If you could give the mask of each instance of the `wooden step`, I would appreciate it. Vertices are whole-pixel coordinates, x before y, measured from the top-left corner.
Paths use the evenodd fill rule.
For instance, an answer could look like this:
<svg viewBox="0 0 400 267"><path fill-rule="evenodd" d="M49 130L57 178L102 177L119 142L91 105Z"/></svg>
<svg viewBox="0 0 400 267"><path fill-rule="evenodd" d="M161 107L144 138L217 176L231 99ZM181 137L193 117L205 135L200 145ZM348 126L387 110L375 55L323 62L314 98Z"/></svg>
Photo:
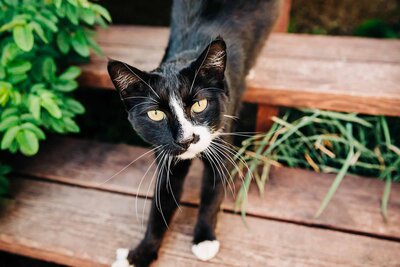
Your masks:
<svg viewBox="0 0 400 267"><path fill-rule="evenodd" d="M144 232L141 222L142 216L140 212L139 222L135 217L134 197L120 194L47 182L25 179L14 175L12 179L12 197L0 214L0 249L9 252L73 266L109 266L114 257L114 250L119 247L127 247L138 243ZM182 266L261 266L316 266L320 267L331 266L399 266L400 243L361 236L279 222L253 217L247 217L247 229L239 216L227 213L221 214L220 219L219 238L221 242L221 250L217 257L207 263L196 261L190 250L193 227L196 215L196 208L183 206L174 219L161 249L158 261L153 266L171 267ZM144 200L139 198L139 208L144 207ZM145 209L143 220L146 225L147 208Z"/></svg>
<svg viewBox="0 0 400 267"><path fill-rule="evenodd" d="M334 37L293 34L284 34L274 33L263 50L254 69L254 78L249 79L247 89L243 99L248 102L276 106L299 107L308 107L340 111L399 116L400 112L400 58L400 40L384 40L349 37ZM168 29L157 27L125 26L113 26L106 30L99 30L98 35L99 42L107 56L115 59L122 60L145 70L150 70L156 67L161 59L168 40ZM91 63L83 67L83 72L80 82L82 86L110 89L113 87L107 73L105 57L93 56Z"/></svg>
<svg viewBox="0 0 400 267"><path fill-rule="evenodd" d="M386 223L381 216L379 202L385 184L375 178L371 179L349 176L345 178L325 212L317 219L313 217L335 177L331 174L322 174L304 170L283 168L273 170L263 198L260 197L255 186L250 189L247 213L252 216L309 225L400 240L400 194L400 184L393 184L391 197L389 205L389 218ZM66 138L55 138L43 144L38 155L33 158L19 158L13 160L14 168L16 172L41 178L89 188L94 188L131 195L147 196L152 197L154 184L150 183L154 170L150 165L153 160L153 155L143 157L113 179L104 184L102 183L108 179L138 157L149 150L122 144L117 145L85 140ZM200 185L202 164L196 160L192 167L186 182L182 202L188 204L197 205ZM232 212L234 208L234 200L228 188L226 199L223 206L226 211Z"/></svg>

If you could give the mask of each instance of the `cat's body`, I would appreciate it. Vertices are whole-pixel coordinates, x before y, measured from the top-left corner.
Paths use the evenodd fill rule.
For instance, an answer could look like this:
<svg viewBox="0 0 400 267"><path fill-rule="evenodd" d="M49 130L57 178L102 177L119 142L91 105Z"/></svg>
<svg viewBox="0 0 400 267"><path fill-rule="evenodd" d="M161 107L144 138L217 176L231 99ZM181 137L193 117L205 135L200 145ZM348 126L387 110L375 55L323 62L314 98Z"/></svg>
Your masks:
<svg viewBox="0 0 400 267"><path fill-rule="evenodd" d="M203 260L211 259L218 252L219 246L215 233L216 219L223 196L223 180L224 172L219 165L230 155L221 136L221 132L231 131L232 123L225 115L237 115L241 95L245 88L245 79L269 33L277 16L279 0L174 0L172 12L171 32L167 49L160 66L152 72L146 73L124 63L110 60L108 68L110 75L123 100L128 111L128 117L133 127L143 138L157 147L155 151L159 170L156 183L156 189L145 237L135 249L130 251L126 259L116 261L115 266L128 266L128 262L136 267L149 266L156 258L162 239L181 195L183 182L193 158L201 157L205 164L198 221L195 228L192 251L199 258Z"/></svg>

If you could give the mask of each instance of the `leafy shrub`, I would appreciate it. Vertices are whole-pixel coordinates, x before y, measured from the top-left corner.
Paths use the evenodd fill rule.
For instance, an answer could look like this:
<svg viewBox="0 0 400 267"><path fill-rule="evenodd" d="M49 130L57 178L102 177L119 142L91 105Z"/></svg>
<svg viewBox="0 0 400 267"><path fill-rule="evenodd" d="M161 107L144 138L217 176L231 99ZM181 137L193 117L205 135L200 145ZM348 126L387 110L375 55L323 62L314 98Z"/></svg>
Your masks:
<svg viewBox="0 0 400 267"><path fill-rule="evenodd" d="M262 194L269 176L270 167L283 165L302 168L312 169L317 172L329 172L338 174L315 216L318 216L323 212L346 174L353 174L380 178L386 182L381 204L382 214L386 217L391 184L394 181L400 182L400 141L398 137L400 133L400 125L398 118L389 118L394 122L388 123L389 119L383 116L369 116L318 110L303 110L299 111L289 110L281 118L273 117L274 123L269 132L251 137L243 141L237 157L242 156L245 160L248 166L239 163L243 171L252 170L245 175L245 180L237 198L237 208L241 208L244 215L246 202L246 193L250 185L251 173L253 173L260 192ZM262 169L261 173L256 172L258 168Z"/></svg>
<svg viewBox="0 0 400 267"><path fill-rule="evenodd" d="M68 67L70 61L89 57L90 48L97 52L101 52L93 38L93 26L98 25L105 26L110 19L108 12L102 6L83 0L54 1L36 0L0 0L0 49L1 53L0 64L0 127L1 149L14 153L18 151L25 155L30 156L36 154L39 148L39 140L45 139L44 129L60 133L78 132L79 128L74 120L75 116L84 112L83 106L68 94L78 87L76 80L80 73L80 68L72 66Z"/></svg>
<svg viewBox="0 0 400 267"><path fill-rule="evenodd" d="M0 146L1 150L6 150L12 153L20 152L28 157L37 153L39 148L39 141L46 138L45 130L59 133L78 132L79 128L74 119L76 115L84 113L84 107L69 94L78 87L76 79L80 74L80 68L71 65L72 62L81 62L88 59L91 49L98 53L102 53L94 38L94 27L98 25L105 27L111 19L109 13L100 5L83 0L0 0ZM2 172L0 167L0 176L4 175L6 171Z"/></svg>

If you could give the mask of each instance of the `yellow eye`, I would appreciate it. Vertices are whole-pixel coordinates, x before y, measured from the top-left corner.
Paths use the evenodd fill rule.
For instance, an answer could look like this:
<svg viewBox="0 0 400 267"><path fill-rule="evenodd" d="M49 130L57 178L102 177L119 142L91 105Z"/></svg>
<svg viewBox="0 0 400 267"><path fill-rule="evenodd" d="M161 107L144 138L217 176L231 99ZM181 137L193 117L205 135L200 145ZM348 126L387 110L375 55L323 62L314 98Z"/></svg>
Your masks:
<svg viewBox="0 0 400 267"><path fill-rule="evenodd" d="M195 113L199 113L205 110L208 104L207 99L203 99L201 100L196 102L196 103L192 105L191 110L191 111Z"/></svg>
<svg viewBox="0 0 400 267"><path fill-rule="evenodd" d="M159 110L150 110L152 111L148 111L147 114L150 119L154 121L160 121L164 119L165 115L165 113Z"/></svg>

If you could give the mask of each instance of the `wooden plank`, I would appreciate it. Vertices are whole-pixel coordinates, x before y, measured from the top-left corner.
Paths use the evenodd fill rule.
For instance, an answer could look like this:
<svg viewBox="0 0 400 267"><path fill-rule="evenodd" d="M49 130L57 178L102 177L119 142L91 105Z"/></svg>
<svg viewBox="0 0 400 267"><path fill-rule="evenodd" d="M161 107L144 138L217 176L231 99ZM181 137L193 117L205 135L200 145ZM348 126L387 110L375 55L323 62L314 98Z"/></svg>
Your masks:
<svg viewBox="0 0 400 267"><path fill-rule="evenodd" d="M391 198L389 204L389 218L386 223L381 216L379 203L384 187L384 183L376 179L369 179L351 176L345 178L325 212L317 219L313 217L335 176L330 174L321 174L304 170L284 168L273 169L263 198L260 197L256 188L252 187L249 195L248 214L260 217L282 220L308 225L316 225L328 228L379 236L386 238L400 239L400 193L400 184L393 184ZM154 185L150 183L154 169L145 174L154 156L144 157L133 164L129 168L105 184L101 184L148 150L123 144L115 145L69 138L57 138L42 145L40 153L35 158L22 158L13 160L16 172L62 182L127 194L151 197ZM202 164L197 162L192 167L187 179L182 200L188 204L197 204L201 178ZM229 189L223 206L225 210L234 211L234 200Z"/></svg>
<svg viewBox="0 0 400 267"><path fill-rule="evenodd" d="M257 107L256 128L256 132L266 132L270 129L273 124L272 117L274 116L278 116L279 114L279 108L275 106L265 105L266 104L261 104Z"/></svg>
<svg viewBox="0 0 400 267"><path fill-rule="evenodd" d="M28 180L13 177L13 197L0 216L0 250L74 266L109 266L113 259L114 250L119 247L126 247L138 242L143 235L144 229L135 217L133 197L106 192L44 182ZM183 207L175 217L160 252L159 259L154 266L266 266L316 266L320 267L335 266L398 266L400 262L398 255L400 243L342 233L256 218L247 218L248 230L238 215L221 214L220 219L219 238L222 244L220 252L215 259L206 263L195 260L190 251L191 239L196 213L195 208ZM144 201L140 199L139 207L143 207ZM147 208L144 214L146 219Z"/></svg>
<svg viewBox="0 0 400 267"><path fill-rule="evenodd" d="M291 1L292 0L284 0L280 2L282 3L281 4L279 17L274 26L274 32L287 32L288 30L290 17Z"/></svg>
<svg viewBox="0 0 400 267"><path fill-rule="evenodd" d="M244 101L278 106L299 107L307 107L349 112L357 112L376 115L380 114L396 116L400 116L400 57L400 41L351 38L274 34L271 38L254 68L254 78L248 79L248 88L243 96ZM101 31L98 36L106 55L112 58L126 61L145 70L150 70L156 67L162 56L169 30L162 28L134 27L117 27L109 31ZM106 70L106 58L93 57L93 63L83 67L84 72L80 80L82 86L113 89ZM375 51L386 51L379 54Z"/></svg>
<svg viewBox="0 0 400 267"><path fill-rule="evenodd" d="M285 56L289 58L294 58L329 60L355 61L368 62L379 62L400 64L400 40L384 39L364 38L344 36L324 36L320 35L273 33L270 37L265 48L262 52L262 56ZM119 46L129 48L145 48L145 49L161 51L166 47L170 28L162 27L136 26L115 25L107 29L98 29L97 39L102 47ZM159 62L154 62L155 67Z"/></svg>

